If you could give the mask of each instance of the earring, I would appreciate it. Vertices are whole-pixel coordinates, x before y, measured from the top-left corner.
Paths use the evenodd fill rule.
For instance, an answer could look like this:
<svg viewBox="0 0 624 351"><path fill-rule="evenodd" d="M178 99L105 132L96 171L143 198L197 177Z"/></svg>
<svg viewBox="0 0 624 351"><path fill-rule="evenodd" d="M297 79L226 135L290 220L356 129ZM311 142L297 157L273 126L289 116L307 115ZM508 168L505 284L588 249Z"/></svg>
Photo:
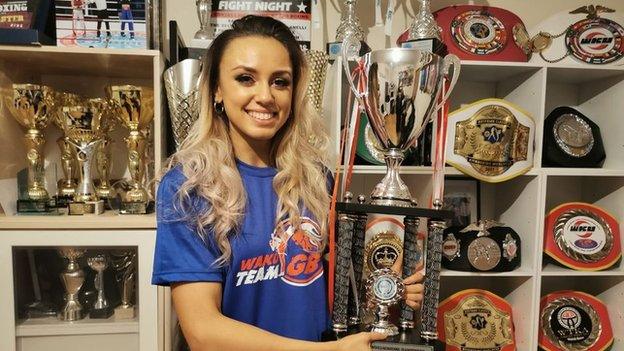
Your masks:
<svg viewBox="0 0 624 351"><path fill-rule="evenodd" d="M220 102L215 101L214 105L214 109L215 111L218 115L222 115L224 112L224 106L222 101Z"/></svg>

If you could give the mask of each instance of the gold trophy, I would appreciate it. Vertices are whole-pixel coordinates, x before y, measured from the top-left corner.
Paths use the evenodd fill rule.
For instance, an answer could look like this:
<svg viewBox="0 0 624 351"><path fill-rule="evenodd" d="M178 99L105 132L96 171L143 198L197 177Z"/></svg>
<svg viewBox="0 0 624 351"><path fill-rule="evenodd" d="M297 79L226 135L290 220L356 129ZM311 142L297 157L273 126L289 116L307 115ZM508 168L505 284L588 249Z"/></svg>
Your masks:
<svg viewBox="0 0 624 351"><path fill-rule="evenodd" d="M50 120L50 111L54 103L52 89L46 86L31 84L13 84L13 96L12 103L6 105L17 122L25 129L24 141L28 163L28 178L27 197L21 196L17 206L18 213L33 212L50 212L49 203L49 195L44 186L44 166L43 147L45 143L43 132Z"/></svg>
<svg viewBox="0 0 624 351"><path fill-rule="evenodd" d="M57 205L65 207L72 201L76 191L77 184L76 180L77 170L77 162L76 155L72 152L72 148L67 137L67 130L68 124L64 123L64 115L62 109L67 106L77 106L80 102L80 97L75 94L60 92L55 93L55 107L52 119L55 125L62 131L63 135L57 139L57 144L59 148L61 157L61 166L63 173L63 178L59 179L57 183L57 192L56 199Z"/></svg>
<svg viewBox="0 0 624 351"><path fill-rule="evenodd" d="M145 161L148 142L147 136L149 132L149 126L153 118L153 102L145 96L144 90L140 87L129 85L113 86L109 87L108 91L114 107L117 120L129 130L129 135L125 139L128 150L128 167L131 177L131 189L125 194L121 204L120 211L121 214L144 214L151 211L151 204L148 193L144 185L145 171Z"/></svg>
<svg viewBox="0 0 624 351"><path fill-rule="evenodd" d="M67 125L67 135L68 141L76 154L80 167L79 166L80 181L74 196L74 202L69 204L69 214L101 214L104 210L104 206L103 201L98 198L94 187L91 172L92 162L95 154L99 146L105 138L104 132L109 130L111 121L109 110L110 106L106 100L98 98L88 99L81 105L63 107L64 120Z"/></svg>
<svg viewBox="0 0 624 351"><path fill-rule="evenodd" d="M99 177L99 182L95 188L97 197L100 199L105 200L105 206L108 210L108 199L111 197L112 191L110 184L110 176L112 165L112 153L111 149L112 141L110 134L115 123L115 120L113 116L113 105L112 101L108 100L104 112L108 121L102 128L104 140L98 146L95 157L96 167Z"/></svg>

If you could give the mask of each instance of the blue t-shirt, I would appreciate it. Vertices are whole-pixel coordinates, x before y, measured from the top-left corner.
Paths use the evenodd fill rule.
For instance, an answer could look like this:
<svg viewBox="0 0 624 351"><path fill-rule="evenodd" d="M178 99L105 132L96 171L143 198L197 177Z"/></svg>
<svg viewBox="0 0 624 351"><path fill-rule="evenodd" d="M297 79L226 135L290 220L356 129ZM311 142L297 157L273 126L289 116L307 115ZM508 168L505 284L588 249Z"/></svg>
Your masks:
<svg viewBox="0 0 624 351"><path fill-rule="evenodd" d="M248 201L241 232L231 237L232 256L228 265L220 267L213 264L220 254L213 237L209 231L205 243L186 222L177 220L180 216L173 207L177 201L176 191L186 179L180 168L173 168L163 178L158 189L157 222L157 235L152 284L167 285L177 282L221 282L223 288L222 313L226 316L283 336L302 340L319 341L322 332L329 326L325 277L322 259L320 230L317 223L303 211L301 230L295 230L287 219L275 224L277 198L272 182L277 171L273 168L261 168L237 162L237 168L241 175ZM194 207L200 210L205 206L201 200L193 198ZM303 231L314 234L312 240Z"/></svg>

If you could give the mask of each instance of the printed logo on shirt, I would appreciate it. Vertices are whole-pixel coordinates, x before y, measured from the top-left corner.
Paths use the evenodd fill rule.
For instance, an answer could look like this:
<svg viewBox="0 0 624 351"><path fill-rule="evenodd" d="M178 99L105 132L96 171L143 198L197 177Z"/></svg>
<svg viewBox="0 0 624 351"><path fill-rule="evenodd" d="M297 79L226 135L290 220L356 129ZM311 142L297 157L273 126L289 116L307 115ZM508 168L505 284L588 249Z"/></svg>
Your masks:
<svg viewBox="0 0 624 351"><path fill-rule="evenodd" d="M295 286L307 286L323 275L320 228L317 223L307 217L302 217L300 229L296 229L287 219L279 223L271 235L269 245L273 253L242 260L240 270L237 274L236 286L252 284L262 281L279 278L287 284Z"/></svg>

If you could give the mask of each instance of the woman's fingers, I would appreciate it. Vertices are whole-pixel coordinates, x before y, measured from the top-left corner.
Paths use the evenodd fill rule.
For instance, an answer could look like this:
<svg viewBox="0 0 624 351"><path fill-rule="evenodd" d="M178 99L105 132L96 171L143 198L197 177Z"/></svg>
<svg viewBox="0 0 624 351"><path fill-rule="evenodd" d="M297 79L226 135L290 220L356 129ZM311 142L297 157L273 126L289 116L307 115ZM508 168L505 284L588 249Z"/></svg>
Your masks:
<svg viewBox="0 0 624 351"><path fill-rule="evenodd" d="M387 335L382 333L374 332L369 332L369 341L371 342L375 341L382 340L386 339Z"/></svg>
<svg viewBox="0 0 624 351"><path fill-rule="evenodd" d="M422 273L418 272L412 275L405 278L403 282L407 285L418 283L422 282L424 277Z"/></svg>
<svg viewBox="0 0 624 351"><path fill-rule="evenodd" d="M408 285L405 287L406 291L407 294L411 294L422 293L424 290L424 286L421 284L411 284L413 285Z"/></svg>

